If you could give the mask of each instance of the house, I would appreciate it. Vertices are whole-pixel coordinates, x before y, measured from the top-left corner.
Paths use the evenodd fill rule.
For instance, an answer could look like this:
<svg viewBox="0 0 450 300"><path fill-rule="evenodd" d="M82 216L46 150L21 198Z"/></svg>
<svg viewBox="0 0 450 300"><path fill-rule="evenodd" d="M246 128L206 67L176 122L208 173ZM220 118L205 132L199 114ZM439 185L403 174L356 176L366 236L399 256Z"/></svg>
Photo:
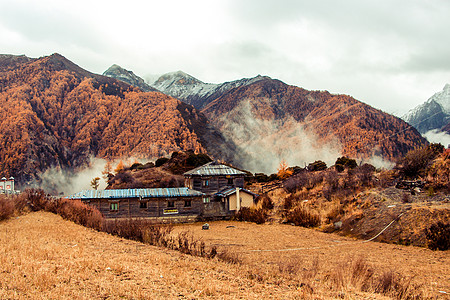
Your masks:
<svg viewBox="0 0 450 300"><path fill-rule="evenodd" d="M225 207L230 211L239 211L241 207L251 207L255 203L255 199L260 196L252 192L243 188L231 188L220 191L215 196L225 203ZM241 201L237 201L238 198Z"/></svg>
<svg viewBox="0 0 450 300"><path fill-rule="evenodd" d="M220 163L214 161L189 171L183 174L185 178L185 186L192 189L203 192L210 197L219 192L225 189L238 187L243 189L244 185L244 178L246 173Z"/></svg>
<svg viewBox="0 0 450 300"><path fill-rule="evenodd" d="M244 189L244 178L246 173L226 165L214 161L184 173L185 179L185 186L192 189L202 192L207 196L204 199L205 204L203 214L206 217L224 217L232 215L243 207L249 207L253 205L258 195Z"/></svg>
<svg viewBox="0 0 450 300"><path fill-rule="evenodd" d="M104 190L88 190L82 191L67 198L77 199L94 206L107 218L138 218L175 219L175 221L184 221L193 220L201 214L203 210L203 198L206 196L201 192L182 187L183 188L164 188L142 189L126 189Z"/></svg>
<svg viewBox="0 0 450 300"><path fill-rule="evenodd" d="M188 172L184 174L186 187L172 188L132 189L98 190L84 190L67 198L72 199L77 199L94 206L107 218L154 218L160 221L167 220L177 222L190 221L199 218L229 218L243 207L249 207L253 205L257 195L243 188L245 173L231 167L215 162L211 162Z"/></svg>
<svg viewBox="0 0 450 300"><path fill-rule="evenodd" d="M0 181L0 194L13 194L17 193L15 190L15 181L14 177L10 177L8 180L6 177L2 177Z"/></svg>

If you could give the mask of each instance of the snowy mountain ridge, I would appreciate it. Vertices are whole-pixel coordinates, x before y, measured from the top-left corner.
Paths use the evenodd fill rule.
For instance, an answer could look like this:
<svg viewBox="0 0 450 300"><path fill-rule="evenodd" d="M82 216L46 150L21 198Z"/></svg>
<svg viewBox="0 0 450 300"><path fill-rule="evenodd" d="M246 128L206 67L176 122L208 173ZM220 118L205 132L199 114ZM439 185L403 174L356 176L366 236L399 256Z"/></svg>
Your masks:
<svg viewBox="0 0 450 300"><path fill-rule="evenodd" d="M152 91L156 91L155 89L146 83L145 82L142 78L136 75L131 71L129 71L119 66L120 65L113 64L112 66L105 71L102 75L105 76L111 77L139 88L143 91L145 92Z"/></svg>
<svg viewBox="0 0 450 300"><path fill-rule="evenodd" d="M269 78L269 77L259 75L252 78L245 78L238 80L222 83L221 84L205 83L186 73L181 71L178 71L165 74L161 76L155 81L152 83L148 82L149 85L158 90L166 94L179 99L193 106L198 109L202 109L208 104L222 94L234 88L252 84L261 80Z"/></svg>
<svg viewBox="0 0 450 300"><path fill-rule="evenodd" d="M401 118L419 130L419 132L423 134L431 130L435 129L439 130L445 126L450 122L450 84L446 84L442 91L437 92L424 103L412 109L406 114Z"/></svg>

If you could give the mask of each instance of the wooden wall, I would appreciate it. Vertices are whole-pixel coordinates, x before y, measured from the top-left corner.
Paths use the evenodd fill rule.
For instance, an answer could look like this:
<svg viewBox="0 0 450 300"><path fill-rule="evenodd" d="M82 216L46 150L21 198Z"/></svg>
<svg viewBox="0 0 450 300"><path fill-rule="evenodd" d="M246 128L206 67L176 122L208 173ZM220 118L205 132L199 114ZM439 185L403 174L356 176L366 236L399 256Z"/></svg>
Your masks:
<svg viewBox="0 0 450 300"><path fill-rule="evenodd" d="M92 205L96 206L103 215L107 218L143 218L181 216L199 216L203 210L203 197L180 197L178 198L151 198L140 201L139 198L115 199L93 199L89 201L85 201ZM118 203L118 211L110 211L110 203ZM140 202L147 202L147 208L140 208ZM185 207L185 201L190 201L191 205L190 207ZM169 202L174 201L174 207L169 207Z"/></svg>
<svg viewBox="0 0 450 300"><path fill-rule="evenodd" d="M224 176L195 176L188 177L184 180L189 186L191 188L195 190L200 191L208 195L211 195L216 193L227 188L244 187L244 175L234 176L228 176L222 175ZM206 181L209 183L206 186Z"/></svg>

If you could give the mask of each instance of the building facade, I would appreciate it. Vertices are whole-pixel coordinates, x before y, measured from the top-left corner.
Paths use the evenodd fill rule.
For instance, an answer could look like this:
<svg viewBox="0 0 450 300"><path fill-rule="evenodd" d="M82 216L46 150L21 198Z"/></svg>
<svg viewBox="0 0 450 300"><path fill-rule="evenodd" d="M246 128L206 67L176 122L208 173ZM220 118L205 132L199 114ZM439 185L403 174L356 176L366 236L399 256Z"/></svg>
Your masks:
<svg viewBox="0 0 450 300"><path fill-rule="evenodd" d="M69 197L71 199L77 199L94 206L107 218L144 218L167 219L181 219L178 221L186 221L201 215L203 208L203 199L205 195L203 193L186 188L157 188L155 189L126 189L104 190L88 190L80 192Z"/></svg>
<svg viewBox="0 0 450 300"><path fill-rule="evenodd" d="M8 180L6 177L3 177L0 181L0 193L5 194L12 194L16 193L15 190L15 181L14 177L10 177Z"/></svg>
<svg viewBox="0 0 450 300"><path fill-rule="evenodd" d="M243 188L245 173L225 165L216 162L212 162L185 173L185 187L175 188L129 189L101 190L84 190L67 198L72 199L77 199L94 206L102 213L105 218L153 218L161 221L165 220L177 222L190 221L198 219L205 219L227 218L233 215L243 207L249 207L253 205L257 195Z"/></svg>

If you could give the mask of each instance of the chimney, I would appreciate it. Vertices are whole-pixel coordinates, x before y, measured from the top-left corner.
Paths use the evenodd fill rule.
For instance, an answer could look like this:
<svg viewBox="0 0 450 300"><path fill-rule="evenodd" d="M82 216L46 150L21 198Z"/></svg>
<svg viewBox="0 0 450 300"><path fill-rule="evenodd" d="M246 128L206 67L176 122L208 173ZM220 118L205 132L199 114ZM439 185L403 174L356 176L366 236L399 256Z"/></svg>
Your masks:
<svg viewBox="0 0 450 300"><path fill-rule="evenodd" d="M241 210L240 209L240 204L241 206L240 199L240 193L239 195L240 188L238 187L236 187L236 203L237 211Z"/></svg>

